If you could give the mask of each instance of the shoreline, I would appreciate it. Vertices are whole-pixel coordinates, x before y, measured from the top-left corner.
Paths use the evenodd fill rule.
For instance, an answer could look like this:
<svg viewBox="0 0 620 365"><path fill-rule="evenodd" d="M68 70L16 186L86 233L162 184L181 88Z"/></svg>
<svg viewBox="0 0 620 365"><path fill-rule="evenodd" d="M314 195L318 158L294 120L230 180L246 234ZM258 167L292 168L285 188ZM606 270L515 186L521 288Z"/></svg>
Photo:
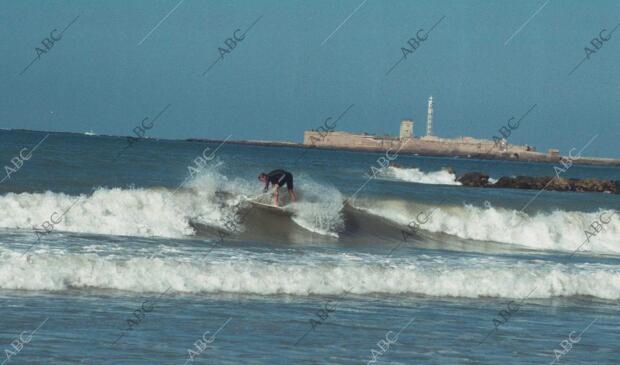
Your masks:
<svg viewBox="0 0 620 365"><path fill-rule="evenodd" d="M398 154L412 155L430 157L440 157L487 160L499 160L523 162L556 163L560 163L561 159L571 160L573 164L599 166L620 167L620 159L589 157L585 157L573 159L567 156L552 156L540 153L534 152L530 154L523 154L516 158L508 154L494 153L455 154L435 152L422 149L410 149L408 150L401 150ZM281 141L239 140L230 140L226 141L217 139L199 138L189 138L184 140L188 142L211 143L222 143L242 145L251 145L269 147L291 147L322 150L361 152L373 152L382 153L388 150L384 148L374 147L345 147L308 145L302 143Z"/></svg>
<svg viewBox="0 0 620 365"><path fill-rule="evenodd" d="M560 163L558 167L562 167L560 159L571 160L568 156L553 156L539 152L523 153L516 158L508 153L503 154L499 153L473 153L469 154L451 153L445 153L420 149L411 148L401 150L398 154L431 157L439 157L465 159L491 160L523 162L546 163ZM148 137L139 139L187 142L208 143L221 143L243 145L249 145L269 147L290 147L310 149L339 151L362 152L385 153L388 148L373 147L319 146L287 141L243 140L230 140L203 138L195 138L175 139ZM583 157L576 159L571 159L573 164L595 166L620 167L620 159L592 157ZM7 129L2 131L7 132L18 131L36 133L44 133L65 134L81 136L85 136L84 133L75 132L46 131L23 129ZM91 137L116 138L136 138L129 136L121 136L100 134L96 134Z"/></svg>

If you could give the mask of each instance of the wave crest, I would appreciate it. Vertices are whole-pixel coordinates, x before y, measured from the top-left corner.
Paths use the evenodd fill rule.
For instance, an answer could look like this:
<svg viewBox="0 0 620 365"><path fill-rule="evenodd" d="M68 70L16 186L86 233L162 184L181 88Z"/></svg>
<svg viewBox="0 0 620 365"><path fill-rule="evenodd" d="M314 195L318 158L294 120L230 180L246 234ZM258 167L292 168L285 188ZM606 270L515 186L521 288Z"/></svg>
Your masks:
<svg viewBox="0 0 620 365"><path fill-rule="evenodd" d="M516 210L491 206L485 208L467 204L460 206L410 206L399 201L384 201L382 202L362 202L361 208L371 213L393 221L404 226L415 221L420 213L428 213L430 218L427 222L419 223L421 229L432 233L444 233L466 239L514 244L537 250L554 250L570 252L574 251L579 247L579 251L610 254L620 254L620 215L613 211L605 210L588 213L584 212L555 210L551 212L541 212L531 215ZM592 227L593 223L601 220L601 213L607 222L598 233ZM426 220L423 216L422 221Z"/></svg>
<svg viewBox="0 0 620 365"><path fill-rule="evenodd" d="M62 193L47 192L43 193L8 193L0 197L0 228L46 230L72 232L131 236L180 238L196 234L196 223L225 230L232 225L243 231L245 226L241 219L240 209L247 207L248 193L260 191L260 184L252 184L242 179L229 179L214 168L197 173L182 188L174 190L163 188L99 188L92 193L73 196ZM341 215L343 200L339 191L335 187L319 184L306 177L296 188L303 200L286 208L293 213L293 221L305 229L313 232L335 236L344 224Z"/></svg>
<svg viewBox="0 0 620 365"><path fill-rule="evenodd" d="M426 184L449 185L461 185L461 183L456 180L456 175L449 171L445 170L426 172L424 172L417 168L403 168L390 166L384 170L384 175L388 177L408 182Z"/></svg>
<svg viewBox="0 0 620 365"><path fill-rule="evenodd" d="M531 298L589 296L612 300L620 300L620 273L617 266L597 264L568 265L536 261L509 263L496 259L481 258L453 259L426 257L387 260L382 257L367 255L339 255L326 258L311 254L293 258L275 253L252 255L242 251L222 250L206 259L193 254L160 258L101 256L89 254L62 254L39 251L26 258L19 252L0 248L0 288L19 290L58 290L90 288L120 290L136 292L164 292L169 286L173 291L185 293L215 293L220 292L268 295L280 294L295 295L362 295L376 293L400 295L419 295L475 298L479 297L522 298L531 293Z"/></svg>

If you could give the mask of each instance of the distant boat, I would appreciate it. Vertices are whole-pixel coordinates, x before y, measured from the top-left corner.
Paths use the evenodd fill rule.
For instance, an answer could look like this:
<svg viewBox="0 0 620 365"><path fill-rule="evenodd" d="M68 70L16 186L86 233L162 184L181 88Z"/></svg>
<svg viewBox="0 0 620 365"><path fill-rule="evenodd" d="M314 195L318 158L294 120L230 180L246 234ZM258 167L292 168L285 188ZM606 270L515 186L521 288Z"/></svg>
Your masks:
<svg viewBox="0 0 620 365"><path fill-rule="evenodd" d="M97 135L91 130L87 132L84 132L84 135L93 136Z"/></svg>

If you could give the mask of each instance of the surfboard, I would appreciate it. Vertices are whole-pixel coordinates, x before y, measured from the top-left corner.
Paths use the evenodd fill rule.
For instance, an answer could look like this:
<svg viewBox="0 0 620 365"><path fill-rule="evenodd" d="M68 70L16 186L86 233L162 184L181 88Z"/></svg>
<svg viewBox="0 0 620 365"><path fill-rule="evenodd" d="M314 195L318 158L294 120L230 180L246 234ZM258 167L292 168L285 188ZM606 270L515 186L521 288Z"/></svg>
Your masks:
<svg viewBox="0 0 620 365"><path fill-rule="evenodd" d="M271 204L268 204L260 202L253 200L249 200L249 202L258 207L264 209L282 214L290 215L293 213L289 211L284 209L287 206L281 207L283 206L277 207Z"/></svg>

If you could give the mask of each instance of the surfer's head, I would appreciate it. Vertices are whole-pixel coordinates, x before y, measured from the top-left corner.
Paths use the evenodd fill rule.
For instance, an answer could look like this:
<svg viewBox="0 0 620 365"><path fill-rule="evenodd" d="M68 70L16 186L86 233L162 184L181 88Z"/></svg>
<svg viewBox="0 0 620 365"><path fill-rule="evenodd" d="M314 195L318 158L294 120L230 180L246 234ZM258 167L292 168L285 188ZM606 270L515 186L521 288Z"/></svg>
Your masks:
<svg viewBox="0 0 620 365"><path fill-rule="evenodd" d="M267 174L263 172L258 175L258 179L263 182L265 182L267 179Z"/></svg>

